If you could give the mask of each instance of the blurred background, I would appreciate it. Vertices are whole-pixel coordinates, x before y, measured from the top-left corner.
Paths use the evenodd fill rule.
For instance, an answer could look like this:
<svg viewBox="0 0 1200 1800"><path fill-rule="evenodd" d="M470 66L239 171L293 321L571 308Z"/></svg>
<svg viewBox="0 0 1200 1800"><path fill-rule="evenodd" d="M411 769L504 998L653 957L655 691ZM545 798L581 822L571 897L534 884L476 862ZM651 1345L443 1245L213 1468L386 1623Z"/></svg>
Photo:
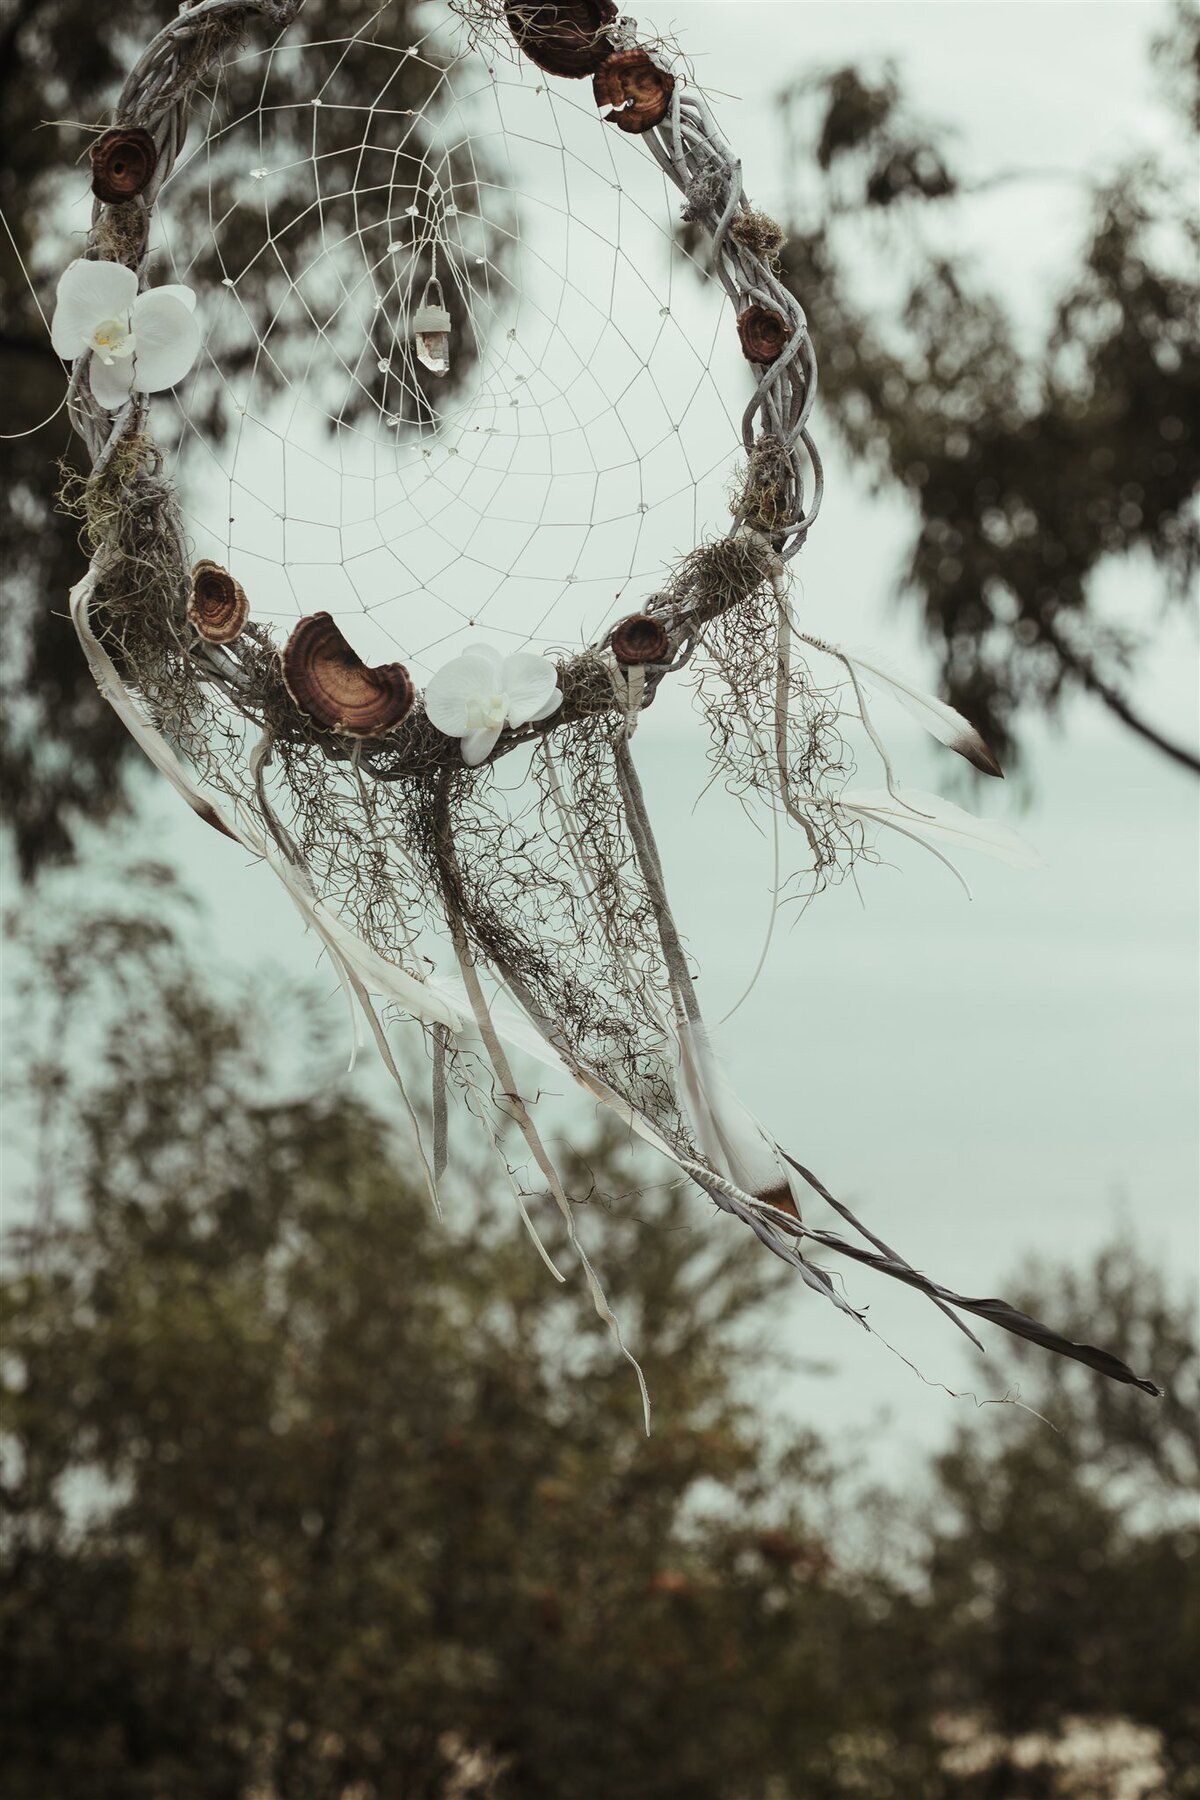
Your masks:
<svg viewBox="0 0 1200 1800"><path fill-rule="evenodd" d="M1196 1308L1198 1144L1196 719L1198 11L1155 4L677 4L651 21L680 40L745 162L749 190L787 229L784 265L817 343L830 497L798 569L812 630L873 648L966 711L1005 758L1008 782L959 797L1012 821L1043 853L1042 871L975 870L971 904L936 865L902 855L787 921L723 1037L735 1082L778 1133L914 1263L967 1293L1000 1292L1157 1378L1161 1403L1007 1342L980 1359L912 1296L853 1289L888 1345L816 1312L704 1202L584 1118L573 1135L580 1222L655 1398L654 1436L576 1281L553 1288L462 1132L445 1226L429 1218L374 1070L345 1075L344 1017L286 900L161 789L92 687L64 611L84 558L54 495L77 454L58 406L65 386L22 266L44 302L73 246L64 197L131 57L171 9L151 0L100 13L73 0L6 0L0 15L5 432L2 494L5 1300L1 1754L15 1800L402 1800L457 1796L773 1800L829 1796L1140 1800L1200 1793ZM743 1000L746 922L766 932L771 849L704 775L694 719L668 694L638 735L639 763L716 1018ZM367 7L307 0L306 32L356 30ZM914 740L906 767L925 786L947 780ZM437 10L396 4L398 37Z"/></svg>

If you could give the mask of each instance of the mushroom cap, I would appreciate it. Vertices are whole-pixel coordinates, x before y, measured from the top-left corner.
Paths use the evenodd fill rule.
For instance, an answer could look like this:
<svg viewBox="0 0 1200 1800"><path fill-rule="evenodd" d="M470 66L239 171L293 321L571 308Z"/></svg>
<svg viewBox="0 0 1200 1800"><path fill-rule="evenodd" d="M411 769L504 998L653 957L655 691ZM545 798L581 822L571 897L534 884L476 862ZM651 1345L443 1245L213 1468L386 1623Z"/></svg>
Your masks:
<svg viewBox="0 0 1200 1800"><path fill-rule="evenodd" d="M107 130L94 141L90 149L93 194L103 203L116 204L135 197L147 187L157 166L158 152L154 137L140 126Z"/></svg>
<svg viewBox="0 0 1200 1800"><path fill-rule="evenodd" d="M506 21L520 51L544 71L576 80L594 72L613 52L613 46L602 29L619 18L618 7L610 0L516 0L505 8Z"/></svg>
<svg viewBox="0 0 1200 1800"><path fill-rule="evenodd" d="M237 638L243 630L249 616L248 600L241 586L222 566L204 558L192 567L187 617L204 640L213 644L225 644Z"/></svg>
<svg viewBox="0 0 1200 1800"><path fill-rule="evenodd" d="M747 359L759 364L770 364L780 356L793 334L793 329L784 315L775 309L756 304L746 309L737 317L737 328L743 352Z"/></svg>
<svg viewBox="0 0 1200 1800"><path fill-rule="evenodd" d="M593 94L598 107L610 106L609 121L628 133L642 133L660 123L669 109L675 85L674 77L655 63L644 49L634 48L608 57L593 76Z"/></svg>
<svg viewBox="0 0 1200 1800"><path fill-rule="evenodd" d="M415 690L407 669L397 662L369 668L352 648L331 615L323 611L303 618L294 629L282 654L282 672L287 689L298 707L324 730L362 737L385 735L401 723L414 705Z"/></svg>
<svg viewBox="0 0 1200 1800"><path fill-rule="evenodd" d="M609 644L617 661L625 666L665 662L670 654L670 641L668 632L662 621L648 614L640 613L629 616L615 627L610 635Z"/></svg>

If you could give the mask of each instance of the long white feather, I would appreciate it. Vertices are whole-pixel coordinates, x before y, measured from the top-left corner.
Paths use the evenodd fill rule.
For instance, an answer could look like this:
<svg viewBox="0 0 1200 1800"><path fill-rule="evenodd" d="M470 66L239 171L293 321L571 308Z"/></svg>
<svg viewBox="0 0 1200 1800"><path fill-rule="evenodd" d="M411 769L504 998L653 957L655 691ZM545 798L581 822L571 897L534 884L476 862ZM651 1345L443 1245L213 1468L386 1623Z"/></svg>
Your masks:
<svg viewBox="0 0 1200 1800"><path fill-rule="evenodd" d="M305 892L285 858L267 850L267 858L286 884L301 912L325 943L354 973L368 992L393 1002L412 1015L429 1023L443 1024L456 1033L462 1029L463 1017L425 982L382 955L344 924L337 914L322 901Z"/></svg>
<svg viewBox="0 0 1200 1800"><path fill-rule="evenodd" d="M353 971L368 991L386 997L422 1019L443 1024L456 1031L461 1028L461 1016L430 991L423 982L373 949L315 897L299 871L257 832L233 820L203 791L159 730L143 715L91 627L90 608L96 584L95 571L91 571L70 591L70 613L96 685L152 763L198 816L256 856L264 859L282 879L299 910L332 952Z"/></svg>
<svg viewBox="0 0 1200 1800"><path fill-rule="evenodd" d="M981 735L962 714L942 700L903 679L871 658L814 636L798 633L804 642L823 653L833 656L872 682L881 683L910 715L939 742L961 755L983 773L998 777L1003 773L997 760Z"/></svg>
<svg viewBox="0 0 1200 1800"><path fill-rule="evenodd" d="M938 741L962 756L983 773L1002 778L1002 769L983 737L960 712L937 697L910 684L878 664L868 660L856 652L843 652L853 665L872 680L882 683L902 707Z"/></svg>
<svg viewBox="0 0 1200 1800"><path fill-rule="evenodd" d="M235 841L243 841L240 834L212 801L199 788L165 738L143 715L126 688L111 660L91 628L90 608L96 585L96 570L90 569L87 575L69 591L69 606L72 620L91 672L102 695L118 715L147 757L193 810L207 823Z"/></svg>
<svg viewBox="0 0 1200 1800"><path fill-rule="evenodd" d="M790 1189L787 1169L772 1139L739 1099L720 1067L702 1025L687 1021L676 1027L677 1066L681 1093L698 1140L710 1164L744 1191L757 1197Z"/></svg>
<svg viewBox="0 0 1200 1800"><path fill-rule="evenodd" d="M885 791L849 790L839 795L837 807L916 839L932 849L941 842L955 849L968 849L987 854L1016 867L1037 867L1041 861L1039 854L1009 827L992 820L981 819L939 796L912 789L899 796Z"/></svg>

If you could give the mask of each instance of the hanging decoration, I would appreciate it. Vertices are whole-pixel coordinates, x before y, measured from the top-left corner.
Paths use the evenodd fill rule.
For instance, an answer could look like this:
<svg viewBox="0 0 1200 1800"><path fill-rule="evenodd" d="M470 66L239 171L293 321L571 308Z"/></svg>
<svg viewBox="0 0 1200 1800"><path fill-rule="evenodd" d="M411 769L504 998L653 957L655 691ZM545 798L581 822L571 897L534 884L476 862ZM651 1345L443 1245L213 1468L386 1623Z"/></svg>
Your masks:
<svg viewBox="0 0 1200 1800"><path fill-rule="evenodd" d="M383 602L349 620L314 582L298 623L280 637L259 598L278 569L296 579L297 553L261 550L289 509L295 462L270 476L270 414L237 407L238 504L261 503L254 542L197 560L168 466L150 434L150 396L187 379L202 348L224 382L217 325L243 293L236 270L205 292L152 280L151 217L169 222L195 95L236 55L242 36L302 52L302 0L198 0L165 25L135 65L93 157L95 207L86 252L62 277L51 340L71 366L69 406L93 465L82 504L92 566L72 595L72 616L99 686L164 775L198 814L274 871L319 941L400 1091L433 1204L449 1153L450 1089L484 1122L532 1237L539 1198L558 1208L599 1314L630 1357L578 1235L575 1208L513 1060L534 1057L660 1154L837 1312L865 1329L865 1314L817 1258L830 1251L923 1292L974 1341L967 1314L1154 1394L1156 1388L1106 1351L1070 1341L1000 1300L957 1295L915 1269L854 1216L734 1094L714 1047L633 751L634 732L665 683L692 681L709 729L714 774L797 843L811 893L868 857L881 829L921 842L942 861L962 847L1029 862L1014 833L898 783L867 697L882 688L981 773L1000 774L990 750L954 709L803 627L789 572L822 507L823 470L811 429L818 370L802 307L778 275L779 227L748 200L740 164L677 56L605 0L454 4L470 35L451 52L390 44L386 6L360 43L374 82L347 166L342 243L371 245L353 279L318 280L333 261L286 264L305 211L268 213L266 282L284 268L277 304L321 321L318 339L291 364L255 345L250 363L305 391L335 368L356 405L374 407L381 437L366 437L347 401L326 409L339 449L338 543L358 557L407 554L403 533L363 539L390 508L467 568L447 648L413 671L422 600L389 600L389 629L405 660L370 661ZM580 443L603 444L610 463L591 475L589 528L623 479L646 485L688 416L642 447L634 437L689 356L701 394L726 346L744 393L731 523L628 592L586 642L535 651L548 549L573 527L553 510ZM553 264L610 204L616 234L642 232L645 209L622 201L636 161L676 197L705 246L710 289L728 302L723 344L701 355L674 317L690 303L671 292L650 311L644 257L613 258L611 281L565 283ZM542 237L527 244L519 195L489 175L443 95L458 66L477 71L462 117L509 82L530 142L553 121L555 156L574 181L585 154L608 159L551 205ZM402 175L395 70L424 56L430 143L416 175ZM434 1087L431 1140L424 1140L387 1024L402 1015L423 1030ZM523 587L528 633L486 634L486 583ZM310 135L326 128L353 69L350 40L313 96ZM471 422L448 436L437 393L477 369ZM882 788L849 786L848 718L880 761ZM475 534L453 535L469 483L488 485ZM474 547L483 527L516 533L501 562ZM643 498L616 505L637 543L652 504ZM532 798L524 814L498 778L518 765ZM637 293L651 323L640 349L622 293ZM621 381L650 395L641 415L620 413ZM238 179L269 194L280 173L266 166ZM523 538L506 510L537 492ZM323 583L336 588L345 559L329 558ZM588 574L581 559L557 591ZM213 153L214 181L234 178ZM806 657L836 673L818 682Z"/></svg>

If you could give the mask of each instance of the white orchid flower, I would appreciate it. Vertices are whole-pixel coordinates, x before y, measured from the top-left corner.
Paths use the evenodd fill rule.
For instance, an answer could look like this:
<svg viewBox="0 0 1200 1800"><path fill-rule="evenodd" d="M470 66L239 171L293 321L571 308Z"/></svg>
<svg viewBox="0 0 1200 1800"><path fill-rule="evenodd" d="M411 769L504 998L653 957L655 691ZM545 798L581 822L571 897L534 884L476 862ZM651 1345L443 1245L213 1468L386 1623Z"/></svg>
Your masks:
<svg viewBox="0 0 1200 1800"><path fill-rule="evenodd" d="M487 759L505 727L513 728L549 717L562 703L555 666L542 656L523 652L505 656L491 645L479 643L446 663L432 678L425 691L425 714L437 730L460 739L463 761L473 768Z"/></svg>
<svg viewBox="0 0 1200 1800"><path fill-rule="evenodd" d="M121 408L132 391L154 393L174 386L190 371L201 346L201 331L194 315L195 295L186 286L164 286L139 294L136 274L122 264L105 261L75 260L60 277L51 329L52 349L68 362L91 352L90 379L92 393L99 404L110 412Z"/></svg>

